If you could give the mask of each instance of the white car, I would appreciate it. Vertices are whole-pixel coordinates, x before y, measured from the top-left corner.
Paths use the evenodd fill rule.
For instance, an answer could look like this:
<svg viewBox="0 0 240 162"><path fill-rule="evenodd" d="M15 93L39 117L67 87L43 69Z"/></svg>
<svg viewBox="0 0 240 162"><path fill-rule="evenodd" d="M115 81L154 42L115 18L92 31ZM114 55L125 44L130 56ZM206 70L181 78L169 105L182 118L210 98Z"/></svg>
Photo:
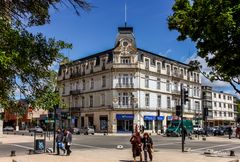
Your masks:
<svg viewBox="0 0 240 162"><path fill-rule="evenodd" d="M90 127L85 127L80 129L80 133L86 135L90 134L94 135L95 131L93 127L89 126Z"/></svg>
<svg viewBox="0 0 240 162"><path fill-rule="evenodd" d="M14 131L14 128L11 126L5 126L7 127L3 128L3 131Z"/></svg>
<svg viewBox="0 0 240 162"><path fill-rule="evenodd" d="M193 128L193 132L195 133L204 131L203 130L203 128L199 125L194 125Z"/></svg>
<svg viewBox="0 0 240 162"><path fill-rule="evenodd" d="M30 128L29 130L30 134L32 132L40 133L43 133L43 129L41 127L37 126L36 127Z"/></svg>

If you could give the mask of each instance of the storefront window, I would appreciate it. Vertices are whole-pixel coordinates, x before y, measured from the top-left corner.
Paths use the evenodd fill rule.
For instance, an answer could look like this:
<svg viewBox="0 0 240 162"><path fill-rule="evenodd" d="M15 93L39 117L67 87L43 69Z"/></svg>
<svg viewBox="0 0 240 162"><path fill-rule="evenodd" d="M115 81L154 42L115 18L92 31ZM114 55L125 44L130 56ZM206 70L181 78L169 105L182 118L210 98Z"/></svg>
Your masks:
<svg viewBox="0 0 240 162"><path fill-rule="evenodd" d="M152 130L153 128L153 121L151 120L144 120L144 126L146 130Z"/></svg>

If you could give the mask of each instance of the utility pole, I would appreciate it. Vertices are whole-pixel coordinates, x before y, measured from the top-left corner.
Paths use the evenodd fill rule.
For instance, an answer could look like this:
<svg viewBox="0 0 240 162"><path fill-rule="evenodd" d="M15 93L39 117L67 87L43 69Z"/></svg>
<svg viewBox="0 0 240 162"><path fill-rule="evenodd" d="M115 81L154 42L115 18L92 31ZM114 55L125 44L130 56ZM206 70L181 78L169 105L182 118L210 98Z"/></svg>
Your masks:
<svg viewBox="0 0 240 162"><path fill-rule="evenodd" d="M53 106L54 110L54 116L53 114L54 119L53 128L53 151L55 154L55 149L56 145L55 147L56 141L55 143L56 137L56 111L58 107L58 105L54 105L56 106Z"/></svg>
<svg viewBox="0 0 240 162"><path fill-rule="evenodd" d="M181 90L181 128L182 142L182 152L184 152L184 132L183 117L183 99L184 101L183 93L184 89L183 91L183 85L181 82L181 88L180 86Z"/></svg>
<svg viewBox="0 0 240 162"><path fill-rule="evenodd" d="M186 129L185 131L186 128L184 128L183 120L184 106L188 100L188 90L186 90L183 88L183 84L181 82L181 129L182 133L181 131L182 135L182 152L184 152L184 147L185 137L185 133Z"/></svg>

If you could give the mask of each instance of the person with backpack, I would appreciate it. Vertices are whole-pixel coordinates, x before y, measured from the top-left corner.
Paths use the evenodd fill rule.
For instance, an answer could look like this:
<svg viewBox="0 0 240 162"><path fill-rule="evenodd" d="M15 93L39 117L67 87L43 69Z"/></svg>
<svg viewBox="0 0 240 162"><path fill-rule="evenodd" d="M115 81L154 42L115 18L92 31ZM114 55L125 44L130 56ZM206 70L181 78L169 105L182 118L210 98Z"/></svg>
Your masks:
<svg viewBox="0 0 240 162"><path fill-rule="evenodd" d="M149 158L151 162L153 160L152 151L153 147L153 143L152 139L149 135L148 133L144 133L142 140L143 146L144 156L144 160L147 162L147 158L149 154Z"/></svg>
<svg viewBox="0 0 240 162"><path fill-rule="evenodd" d="M142 155L141 151L142 153L141 145L142 147L141 141L141 137L139 132L137 132L131 137L130 141L132 145L132 150L134 161L135 162L136 162L136 157L139 156L140 156L140 161L142 162Z"/></svg>
<svg viewBox="0 0 240 162"><path fill-rule="evenodd" d="M59 127L57 130L56 142L57 148L57 155L60 155L60 148L62 150L65 155L65 150L63 141L64 137L64 135L61 129Z"/></svg>

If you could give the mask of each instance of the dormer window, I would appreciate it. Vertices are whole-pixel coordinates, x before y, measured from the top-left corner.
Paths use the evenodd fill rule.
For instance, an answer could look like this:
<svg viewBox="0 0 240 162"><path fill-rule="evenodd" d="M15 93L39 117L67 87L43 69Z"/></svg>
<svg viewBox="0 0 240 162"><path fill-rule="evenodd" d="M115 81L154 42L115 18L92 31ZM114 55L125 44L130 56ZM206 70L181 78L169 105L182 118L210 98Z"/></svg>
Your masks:
<svg viewBox="0 0 240 162"><path fill-rule="evenodd" d="M130 64L131 63L130 58L131 57L121 57L121 63L124 64Z"/></svg>
<svg viewBox="0 0 240 162"><path fill-rule="evenodd" d="M145 59L145 69L149 69L149 59Z"/></svg>

